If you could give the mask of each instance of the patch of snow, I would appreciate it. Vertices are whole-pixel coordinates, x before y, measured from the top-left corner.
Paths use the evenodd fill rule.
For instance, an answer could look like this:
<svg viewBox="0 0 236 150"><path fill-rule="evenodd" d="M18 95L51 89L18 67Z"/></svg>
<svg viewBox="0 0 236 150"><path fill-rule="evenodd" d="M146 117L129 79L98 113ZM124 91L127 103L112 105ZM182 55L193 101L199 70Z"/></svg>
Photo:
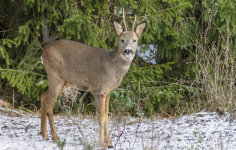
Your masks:
<svg viewBox="0 0 236 150"><path fill-rule="evenodd" d="M229 122L229 114L222 116L217 115L217 113L205 112L200 112L198 113L181 117L177 119L171 119L156 120L132 118L128 118L124 121L119 123L116 119L109 119L110 136L113 146L117 149L127 150L132 149L138 150L149 149L167 150L190 149L213 149L236 150L236 120ZM57 144L52 142L50 132L49 123L47 128L50 141L42 141L40 133L40 115L26 114L18 117L2 113L0 115L0 149L3 150L19 149L20 150L25 149L30 150L32 149L37 150L48 149L46 150L58 149ZM77 126L73 124L73 120L80 127L86 139L87 143L97 150L98 132L98 124L97 117L87 117L81 118L77 117L73 117L72 120L65 116L54 115L54 119L58 135L60 137L61 141L66 140L65 150L84 149L83 142L81 142L82 136Z"/></svg>
<svg viewBox="0 0 236 150"><path fill-rule="evenodd" d="M139 45L137 48L137 52L136 54L140 57L147 62L152 64L156 64L156 60L155 56L157 51L157 45L151 44L148 45L148 49L144 51L142 47L143 47L147 46L144 44L143 45Z"/></svg>
<svg viewBox="0 0 236 150"><path fill-rule="evenodd" d="M212 99L208 101L209 103L213 101L213 99ZM194 92L194 94L195 94L195 93Z"/></svg>
<svg viewBox="0 0 236 150"><path fill-rule="evenodd" d="M45 82L42 80L37 83L39 84L43 84Z"/></svg>

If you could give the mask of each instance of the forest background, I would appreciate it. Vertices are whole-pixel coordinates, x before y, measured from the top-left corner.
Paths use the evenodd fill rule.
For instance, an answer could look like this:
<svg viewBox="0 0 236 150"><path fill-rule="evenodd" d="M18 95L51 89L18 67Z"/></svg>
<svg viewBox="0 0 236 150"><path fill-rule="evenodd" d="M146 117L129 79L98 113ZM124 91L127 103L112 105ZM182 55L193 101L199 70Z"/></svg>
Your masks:
<svg viewBox="0 0 236 150"><path fill-rule="evenodd" d="M145 20L148 22L146 31L139 40L139 52L135 57L128 72L124 78L120 87L111 93L110 112L116 115L129 114L135 116L142 114L149 117L156 115L167 117L193 113L202 110L217 111L221 113L235 111L235 68L236 2L231 0L56 0L52 1L46 0L0 0L0 99L6 100L17 108L21 108L37 112L40 108L40 96L48 87L46 72L40 60L41 54L45 46L58 39L69 39L93 46L114 50L118 42L118 37L114 32L112 24L113 20L122 23L122 8L126 14L126 23L130 29L135 15L137 16L137 24ZM83 100L83 107L79 110L86 114L94 114L93 96L89 94L82 96L85 92L81 92L77 97L72 109L75 113L79 107L81 96ZM58 105L54 108L56 113L62 112ZM148 53L146 59L140 56Z"/></svg>

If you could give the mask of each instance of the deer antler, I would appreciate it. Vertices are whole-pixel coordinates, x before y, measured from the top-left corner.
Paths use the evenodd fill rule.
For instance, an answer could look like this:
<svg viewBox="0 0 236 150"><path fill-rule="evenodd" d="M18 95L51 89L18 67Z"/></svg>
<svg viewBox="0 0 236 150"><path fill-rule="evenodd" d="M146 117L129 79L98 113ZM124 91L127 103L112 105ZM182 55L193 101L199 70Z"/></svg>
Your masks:
<svg viewBox="0 0 236 150"><path fill-rule="evenodd" d="M135 14L134 23L133 21L132 31L134 31L135 24L136 20L136 16Z"/></svg>
<svg viewBox="0 0 236 150"><path fill-rule="evenodd" d="M127 31L127 27L125 21L124 8L123 9L123 17L122 18L125 29L125 31Z"/></svg>

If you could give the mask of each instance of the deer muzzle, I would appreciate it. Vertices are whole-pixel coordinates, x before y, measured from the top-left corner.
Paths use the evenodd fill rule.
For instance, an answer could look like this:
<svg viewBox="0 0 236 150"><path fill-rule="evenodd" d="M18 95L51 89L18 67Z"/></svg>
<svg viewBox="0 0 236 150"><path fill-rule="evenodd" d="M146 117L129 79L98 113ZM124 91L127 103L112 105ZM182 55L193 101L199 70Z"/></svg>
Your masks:
<svg viewBox="0 0 236 150"><path fill-rule="evenodd" d="M125 49L124 52L125 55L132 55L133 53L132 49Z"/></svg>

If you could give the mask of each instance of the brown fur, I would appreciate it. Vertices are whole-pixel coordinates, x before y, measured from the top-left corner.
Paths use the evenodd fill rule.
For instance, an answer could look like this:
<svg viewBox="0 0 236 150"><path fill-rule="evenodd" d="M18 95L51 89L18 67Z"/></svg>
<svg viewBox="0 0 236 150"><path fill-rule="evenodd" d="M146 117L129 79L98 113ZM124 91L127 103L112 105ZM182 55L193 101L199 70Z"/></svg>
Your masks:
<svg viewBox="0 0 236 150"><path fill-rule="evenodd" d="M138 26L139 28L138 33L134 31L129 31L123 32L121 25L115 22L114 27L117 34L120 35L119 39L119 43L115 51L111 51L107 49L97 48L73 41L69 40L59 40L46 47L42 54L42 59L48 76L49 88L41 97L41 131L43 139L48 139L46 128L46 118L48 117L50 125L52 137L53 141L59 141L56 131L53 118L53 112L54 106L59 94L62 92L63 88L70 86L75 85L78 90L90 91L94 95L96 111L99 117L99 145L103 147L105 142L108 142L108 146L112 146L109 137L108 119L109 105L109 98L108 94L113 90L118 88L132 61L132 59L128 60L128 61L121 57L122 54L125 58L124 51L127 47L133 50L135 56L139 36L144 32L146 26L146 22L144 22ZM135 38L136 42L133 41ZM121 41L122 38L124 42Z"/></svg>

